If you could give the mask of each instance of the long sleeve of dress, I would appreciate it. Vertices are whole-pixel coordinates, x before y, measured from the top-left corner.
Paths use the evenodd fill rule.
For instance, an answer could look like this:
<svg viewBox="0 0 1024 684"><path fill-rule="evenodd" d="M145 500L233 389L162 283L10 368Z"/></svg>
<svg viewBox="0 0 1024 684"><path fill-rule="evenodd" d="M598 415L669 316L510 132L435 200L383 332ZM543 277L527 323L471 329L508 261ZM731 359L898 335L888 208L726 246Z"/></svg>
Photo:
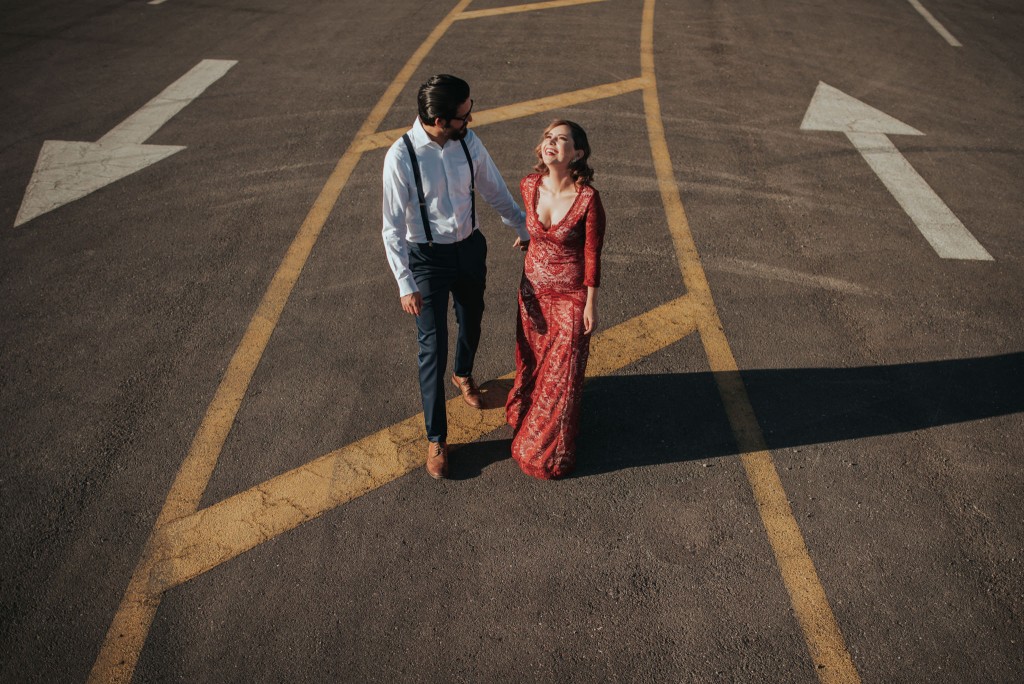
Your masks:
<svg viewBox="0 0 1024 684"><path fill-rule="evenodd" d="M600 256L603 244L605 229L605 214L599 193L595 190L594 195L587 212L586 216L584 250L584 285L590 287L600 287Z"/></svg>

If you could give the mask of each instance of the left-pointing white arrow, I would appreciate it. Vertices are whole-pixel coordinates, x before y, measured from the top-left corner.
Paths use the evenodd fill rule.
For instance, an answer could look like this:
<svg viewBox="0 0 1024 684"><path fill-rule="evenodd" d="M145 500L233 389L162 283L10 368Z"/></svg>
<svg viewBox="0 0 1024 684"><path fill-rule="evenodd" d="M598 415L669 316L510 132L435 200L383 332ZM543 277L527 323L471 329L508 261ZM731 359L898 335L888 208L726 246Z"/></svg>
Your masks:
<svg viewBox="0 0 1024 684"><path fill-rule="evenodd" d="M73 201L182 150L184 146L148 145L141 144L238 62L231 60L204 60L96 142L45 141L28 185L14 225L18 226L42 214Z"/></svg>

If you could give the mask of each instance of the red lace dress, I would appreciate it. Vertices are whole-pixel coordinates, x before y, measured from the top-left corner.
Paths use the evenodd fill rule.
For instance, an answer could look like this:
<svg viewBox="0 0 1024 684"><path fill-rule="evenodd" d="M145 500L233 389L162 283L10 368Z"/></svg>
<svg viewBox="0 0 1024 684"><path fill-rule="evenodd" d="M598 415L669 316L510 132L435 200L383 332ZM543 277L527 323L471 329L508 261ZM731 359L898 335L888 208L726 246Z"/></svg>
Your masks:
<svg viewBox="0 0 1024 684"><path fill-rule="evenodd" d="M521 192L527 212L527 228L531 236L519 292L515 381L506 403L506 417L513 430L512 455L524 472L535 477L549 479L561 477L571 472L575 464L575 444L579 429L583 381L589 353L590 335L584 333L583 318L588 286L598 287L600 277L600 257L605 227L605 216L598 192L589 186L581 186L572 206L563 219L549 228L544 228L537 215L537 190L542 174L531 174L521 181Z"/></svg>

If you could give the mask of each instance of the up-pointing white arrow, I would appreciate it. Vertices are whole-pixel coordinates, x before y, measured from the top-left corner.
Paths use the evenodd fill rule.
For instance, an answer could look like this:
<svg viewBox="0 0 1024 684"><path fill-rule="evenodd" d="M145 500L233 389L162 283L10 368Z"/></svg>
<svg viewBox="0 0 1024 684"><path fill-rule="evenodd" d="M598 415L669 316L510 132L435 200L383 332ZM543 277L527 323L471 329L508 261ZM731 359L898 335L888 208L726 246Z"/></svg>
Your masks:
<svg viewBox="0 0 1024 684"><path fill-rule="evenodd" d="M804 130L837 131L846 135L912 220L940 257L953 259L988 260L994 259L965 227L890 141L887 135L924 135L921 132L823 82L819 83L800 127Z"/></svg>
<svg viewBox="0 0 1024 684"><path fill-rule="evenodd" d="M203 60L153 99L95 143L45 140L14 224L18 226L44 213L75 200L182 150L184 146L148 145L141 144L238 62L231 60Z"/></svg>

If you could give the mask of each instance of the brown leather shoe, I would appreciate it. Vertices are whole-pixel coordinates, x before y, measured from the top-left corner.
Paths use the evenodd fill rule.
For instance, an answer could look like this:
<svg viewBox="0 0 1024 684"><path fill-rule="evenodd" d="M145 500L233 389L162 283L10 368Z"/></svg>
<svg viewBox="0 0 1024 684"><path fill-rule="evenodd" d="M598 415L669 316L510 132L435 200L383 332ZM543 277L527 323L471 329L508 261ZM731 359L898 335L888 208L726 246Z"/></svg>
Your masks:
<svg viewBox="0 0 1024 684"><path fill-rule="evenodd" d="M426 469L429 475L435 479L443 479L447 477L448 471L448 466L447 457L448 447L445 442L429 442L426 463Z"/></svg>
<svg viewBox="0 0 1024 684"><path fill-rule="evenodd" d="M453 374L452 378L452 382L460 391L465 402L472 407L476 409L481 409L483 405L480 390L471 376L461 377Z"/></svg>

